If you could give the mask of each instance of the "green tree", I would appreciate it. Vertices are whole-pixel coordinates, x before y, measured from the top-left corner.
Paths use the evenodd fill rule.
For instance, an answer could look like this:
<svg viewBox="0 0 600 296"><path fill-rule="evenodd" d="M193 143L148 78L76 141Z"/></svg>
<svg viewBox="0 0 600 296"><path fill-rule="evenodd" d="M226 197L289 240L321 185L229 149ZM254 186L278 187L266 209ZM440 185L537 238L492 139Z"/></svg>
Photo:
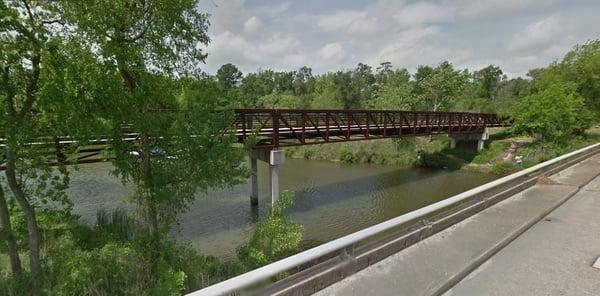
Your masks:
<svg viewBox="0 0 600 296"><path fill-rule="evenodd" d="M467 82L467 77L466 73L454 69L454 67L448 62L446 61L441 63L438 67L432 69L431 71L428 70L420 70L426 73L424 77L417 77L417 89L423 92L422 97L423 108L427 110L438 111L448 110L453 103L460 95L463 91ZM423 69L429 69L427 68L420 68Z"/></svg>
<svg viewBox="0 0 600 296"><path fill-rule="evenodd" d="M222 92L227 93L232 89L238 86L240 82L242 77L242 72L234 65L230 63L222 65L217 71L216 76L220 88Z"/></svg>
<svg viewBox="0 0 600 296"><path fill-rule="evenodd" d="M512 127L514 132L534 136L544 141L551 141L558 142L563 141L571 136L583 134L585 130L591 126L592 119L591 114L586 108L584 99L579 96L569 85L553 84L547 88L539 91L527 96L514 107L511 117L515 120Z"/></svg>
<svg viewBox="0 0 600 296"><path fill-rule="evenodd" d="M490 65L486 67L474 72L474 79L479 88L478 95L482 97L490 100L494 100L496 98L496 94L498 90L499 85L502 80L503 74L502 70L496 66Z"/></svg>
<svg viewBox="0 0 600 296"><path fill-rule="evenodd" d="M413 94L413 85L410 80L410 75L406 69L401 69L397 70L390 70L385 74L385 78L380 77L381 81L385 81L379 88L371 105L372 108L390 110L412 110L416 108L419 102L414 99Z"/></svg>
<svg viewBox="0 0 600 296"><path fill-rule="evenodd" d="M186 209L198 190L205 190L211 187L224 187L240 182L246 171L240 164L243 159L243 151L232 146L236 139L229 132L220 137L232 119L233 113L229 111L214 111L229 107L229 103L219 98L219 89L215 84L201 78L198 66L207 58L197 44L207 44L209 39L206 33L208 26L207 15L197 11L197 0L180 0L124 1L102 0L81 5L77 2L62 1L68 21L76 28L82 43L97 47L98 59L117 73L121 78L120 89L111 96L116 103L113 111L97 114L110 123L114 159L115 173L125 181L131 182L137 187L132 200L140 206L144 223L151 237L151 259L155 259L160 250L160 241L175 219L176 214ZM139 134L136 143L122 141L123 123ZM180 109L185 112L154 112L154 111Z"/></svg>
<svg viewBox="0 0 600 296"><path fill-rule="evenodd" d="M564 80L572 82L576 85L576 89L580 96L584 98L588 106L596 113L596 118L600 117L600 38L586 43L582 45L578 45L571 51L566 54L560 65L562 76Z"/></svg>
<svg viewBox="0 0 600 296"><path fill-rule="evenodd" d="M315 82L315 78L312 73L312 69L305 66L294 72L293 83L294 94L297 96L306 96L311 94L314 92Z"/></svg>
<svg viewBox="0 0 600 296"><path fill-rule="evenodd" d="M338 96L334 73L327 73L320 76L316 79L315 86L315 95L314 99L311 104L311 107L317 109L342 109L343 107L342 103Z"/></svg>
<svg viewBox="0 0 600 296"><path fill-rule="evenodd" d="M52 82L52 68L45 62L56 53L61 44L57 27L61 23L56 2L4 1L0 5L0 65L1 71L0 98L5 109L0 117L0 125L5 141L4 151L6 181L14 198L25 216L27 226L29 255L29 267L34 279L33 286L34 292L41 283L41 271L40 250L41 238L36 218L35 207L42 203L47 203L52 200L70 206L64 191L69 177L64 167L52 168L47 165L47 154L48 148L41 145L28 145L31 139L44 135L50 138L60 135L60 131L47 124L57 114L50 114L52 101L42 100L44 88ZM7 219L6 202L4 195L0 193L0 216L9 247L13 273L20 273L19 259L15 255L13 236Z"/></svg>
<svg viewBox="0 0 600 296"><path fill-rule="evenodd" d="M243 106L247 108L253 108L262 107L259 103L259 98L263 96L271 94L275 91L274 72L270 70L260 71L256 73L250 73L245 76L242 80L240 87L240 95L242 98Z"/></svg>

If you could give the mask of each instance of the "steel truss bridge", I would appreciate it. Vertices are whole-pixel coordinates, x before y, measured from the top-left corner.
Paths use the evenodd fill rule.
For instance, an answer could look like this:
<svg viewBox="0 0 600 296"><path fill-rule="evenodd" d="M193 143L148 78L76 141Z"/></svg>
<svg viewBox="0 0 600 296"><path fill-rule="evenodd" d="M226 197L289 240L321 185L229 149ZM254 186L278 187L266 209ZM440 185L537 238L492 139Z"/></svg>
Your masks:
<svg viewBox="0 0 600 296"><path fill-rule="evenodd" d="M254 150L276 150L283 147L342 142L432 135L437 134L481 134L486 128L508 126L509 122L495 114L485 113L410 111L376 110L296 109L236 109L233 121L226 132L234 133L238 143L245 143L250 140L255 141ZM32 141L30 145L38 145L46 148L48 152L48 163L53 165L91 163L106 161L110 154L110 138L100 138L88 141L85 145L81 145L74 154L65 155L66 146L79 145L68 136L51 139L42 137ZM136 142L140 140L140 135L134 131L123 133L122 140ZM0 146L4 146L4 140L0 138ZM0 164L0 170L5 167Z"/></svg>
<svg viewBox="0 0 600 296"><path fill-rule="evenodd" d="M254 149L276 149L283 147L341 142L405 137L424 136L436 134L459 134L482 133L486 128L508 126L508 121L490 113L442 112L416 111L366 110L278 109L237 109L235 118L232 124L239 142L244 143L252 134L259 139Z"/></svg>

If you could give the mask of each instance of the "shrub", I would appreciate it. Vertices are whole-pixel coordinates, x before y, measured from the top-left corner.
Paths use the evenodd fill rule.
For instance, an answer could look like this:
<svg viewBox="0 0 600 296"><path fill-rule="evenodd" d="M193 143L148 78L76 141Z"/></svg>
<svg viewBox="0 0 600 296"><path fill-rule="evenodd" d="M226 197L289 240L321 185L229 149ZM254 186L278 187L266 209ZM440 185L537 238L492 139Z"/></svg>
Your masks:
<svg viewBox="0 0 600 296"><path fill-rule="evenodd" d="M274 206L272 213L266 219L258 224L249 242L238 249L238 257L242 264L249 269L254 269L286 257L293 254L299 250L302 237L302 226L291 221L284 214L285 209L289 207L293 202L293 194L289 192L285 192Z"/></svg>
<svg viewBox="0 0 600 296"><path fill-rule="evenodd" d="M343 148L340 153L339 160L343 163L355 163L356 161L354 154L348 149L347 148Z"/></svg>
<svg viewBox="0 0 600 296"><path fill-rule="evenodd" d="M507 175L514 172L518 170L517 166L512 162L504 161L505 162L500 162L495 164L491 166L490 172L497 175Z"/></svg>
<svg viewBox="0 0 600 296"><path fill-rule="evenodd" d="M586 109L584 100L568 87L557 82L537 92L525 97L512 111L511 117L515 120L512 129L516 133L529 135L537 137L542 140L558 142L575 135L579 135L583 134L585 130L591 126L592 120L592 115L590 111Z"/></svg>
<svg viewBox="0 0 600 296"><path fill-rule="evenodd" d="M445 154L440 152L428 153L420 152L420 166L430 168L445 168L454 170L459 169L463 164L458 160Z"/></svg>

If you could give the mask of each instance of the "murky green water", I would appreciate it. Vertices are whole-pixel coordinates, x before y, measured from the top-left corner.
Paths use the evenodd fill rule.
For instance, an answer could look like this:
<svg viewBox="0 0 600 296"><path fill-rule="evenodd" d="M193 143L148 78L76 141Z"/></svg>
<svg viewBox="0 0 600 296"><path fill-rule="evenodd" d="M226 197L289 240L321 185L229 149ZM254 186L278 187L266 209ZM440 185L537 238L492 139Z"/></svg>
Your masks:
<svg viewBox="0 0 600 296"><path fill-rule="evenodd" d="M423 169L399 169L394 167L363 164L352 165L296 159L287 159L280 171L281 188L297 192L295 204L288 211L293 220L304 225L306 244L310 245L328 241L435 202L492 180L494 176L478 173ZM235 248L247 241L255 223L270 210L268 166L259 161L259 210L251 210L249 198L250 190L249 183L229 189L212 191L207 194L201 194L187 212L181 215L172 235L179 240L189 242L204 253L224 257L234 256ZM104 208L128 207L125 198L132 192L131 187L125 186L117 179L109 174L111 166L105 163L82 165L71 174L72 181L69 193L75 203L75 212L80 215L85 223L93 224L97 210Z"/></svg>

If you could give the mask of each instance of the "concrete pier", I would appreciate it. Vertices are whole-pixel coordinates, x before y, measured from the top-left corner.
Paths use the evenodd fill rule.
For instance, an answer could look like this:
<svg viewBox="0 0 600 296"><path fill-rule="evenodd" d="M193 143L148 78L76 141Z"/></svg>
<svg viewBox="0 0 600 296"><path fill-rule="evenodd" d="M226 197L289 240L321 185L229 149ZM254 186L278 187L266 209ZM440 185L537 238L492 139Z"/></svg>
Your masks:
<svg viewBox="0 0 600 296"><path fill-rule="evenodd" d="M285 154L283 150L252 150L249 155L252 173L251 180L251 194L250 198L252 206L258 206L258 168L257 161L260 160L269 164L270 185L271 193L271 201L273 205L276 203L279 198L280 193L279 176L279 166L285 162Z"/></svg>
<svg viewBox="0 0 600 296"><path fill-rule="evenodd" d="M280 191L279 188L279 175L278 170L280 165L284 163L285 157L284 151L280 150L271 150L270 153L269 166L270 170L271 182L271 197L272 205L276 205L275 204L279 198Z"/></svg>

